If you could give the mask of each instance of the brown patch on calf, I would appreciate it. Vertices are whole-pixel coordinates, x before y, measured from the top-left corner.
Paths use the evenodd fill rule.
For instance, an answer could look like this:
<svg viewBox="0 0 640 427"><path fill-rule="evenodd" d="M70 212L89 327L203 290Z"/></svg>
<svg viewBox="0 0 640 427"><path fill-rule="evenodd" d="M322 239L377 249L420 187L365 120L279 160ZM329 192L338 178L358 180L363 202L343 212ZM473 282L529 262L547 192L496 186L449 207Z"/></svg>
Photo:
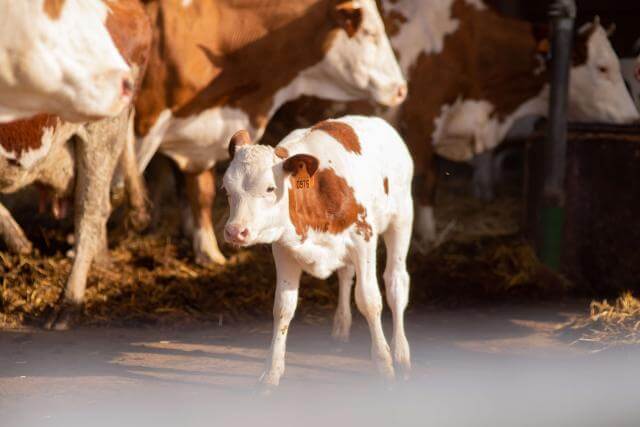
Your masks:
<svg viewBox="0 0 640 427"><path fill-rule="evenodd" d="M332 168L320 170L313 174L309 174L304 166L290 176L291 186L289 193L289 215L298 235L305 240L310 229L319 232L337 234L345 230L355 223L358 233L364 236L365 240L369 240L373 230L366 220L366 209L356 201L353 188L350 187L344 178L336 175ZM310 180L308 185L304 184L306 179Z"/></svg>
<svg viewBox="0 0 640 427"><path fill-rule="evenodd" d="M326 120L319 123L312 127L312 130L319 130L327 133L340 143L347 151L357 154L361 154L361 147L358 136L354 130L350 125L337 121L330 121Z"/></svg>
<svg viewBox="0 0 640 427"><path fill-rule="evenodd" d="M56 20L60 17L62 10L64 6L65 0L45 0L43 7L44 11L52 20Z"/></svg>
<svg viewBox="0 0 640 427"><path fill-rule="evenodd" d="M289 158L289 153L287 149L279 146L274 149L275 154L278 158L285 159Z"/></svg>
<svg viewBox="0 0 640 427"><path fill-rule="evenodd" d="M389 195L389 182L387 177L386 176L383 180L383 185L385 194Z"/></svg>
<svg viewBox="0 0 640 427"><path fill-rule="evenodd" d="M289 84L301 71L320 62L331 47L336 34L343 29L335 18L334 9L346 2L338 0L304 0L271 2L250 0L218 1L193 0L190 8L184 8L178 1L157 1L146 3L147 11L154 25L154 40L149 68L136 105L136 132L141 135L147 134L163 110L169 109L178 117L190 117L208 109L224 105L244 111L258 130L265 128L277 91Z"/></svg>
<svg viewBox="0 0 640 427"><path fill-rule="evenodd" d="M56 116L41 114L28 119L19 120L12 122L0 124L0 144L5 151L14 154L18 161L23 154L29 151L39 149L42 145L42 138L46 129L58 126L58 119Z"/></svg>

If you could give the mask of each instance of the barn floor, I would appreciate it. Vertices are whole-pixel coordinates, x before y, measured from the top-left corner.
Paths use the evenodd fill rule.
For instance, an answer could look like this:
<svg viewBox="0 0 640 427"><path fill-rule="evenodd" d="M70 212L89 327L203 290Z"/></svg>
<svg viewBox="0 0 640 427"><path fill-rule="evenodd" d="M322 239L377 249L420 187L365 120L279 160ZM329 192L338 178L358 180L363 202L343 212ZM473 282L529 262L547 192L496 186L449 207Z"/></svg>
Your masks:
<svg viewBox="0 0 640 427"><path fill-rule="evenodd" d="M310 325L295 319L290 330L286 372L279 390L267 398L254 393L270 338L270 323L266 321L246 323L242 326L206 326L182 328L82 328L67 332L47 333L34 328L0 332L0 413L3 426L109 426L242 425L313 426L339 425L538 426L637 426L640 415L637 399L640 347L623 347L595 353L582 346L570 344L571 338L557 333L556 328L570 316L584 312L585 302L468 309L438 309L408 315L407 329L412 348L414 370L411 380L393 385L390 390L376 381L369 358L369 338L365 322L357 317L351 342L343 345L330 341L328 325ZM384 318L388 337L390 319Z"/></svg>
<svg viewBox="0 0 640 427"><path fill-rule="evenodd" d="M392 393L376 380L369 358L369 334L358 314L350 344L335 344L329 337L331 318L337 299L337 282L303 278L299 307L289 338L288 368L279 391L267 399L253 394L270 339L274 271L268 247L239 251L223 246L231 262L225 267L201 267L194 264L189 242L180 236L175 197L156 196L162 214L153 230L140 236L123 229L116 220L110 232L111 263L94 267L88 282L87 299L79 327L67 332L45 332L40 328L58 303L72 261L64 254L71 246L65 239L71 228L32 214L30 208L14 211L38 250L31 257L14 256L0 250L0 426L89 425L301 425L412 425L563 426L638 425L637 387L639 346L619 345L600 351L607 343L575 342L593 327L587 320L589 301L541 265L517 230L523 207L517 185L501 189L495 202L482 203L469 196L468 178L445 180L437 211L438 229L446 234L445 242L426 256L413 252L408 263L413 285L406 323L415 368L410 381L394 384ZM224 221L225 202L218 198L215 210L219 225ZM632 342L638 342L638 325L631 324ZM567 329L569 320L580 318L577 330ZM628 336L625 328L615 336L623 342ZM640 303L632 299L634 314L640 309ZM390 318L384 318L389 337ZM611 322L620 325L619 316Z"/></svg>

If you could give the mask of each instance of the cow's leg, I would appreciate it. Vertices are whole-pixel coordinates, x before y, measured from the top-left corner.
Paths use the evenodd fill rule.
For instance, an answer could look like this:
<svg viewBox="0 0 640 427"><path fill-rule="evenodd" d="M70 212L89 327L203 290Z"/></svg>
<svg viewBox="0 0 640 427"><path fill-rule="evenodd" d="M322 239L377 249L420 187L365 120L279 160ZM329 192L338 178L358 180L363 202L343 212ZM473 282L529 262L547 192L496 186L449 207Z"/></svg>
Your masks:
<svg viewBox="0 0 640 427"><path fill-rule="evenodd" d="M193 234L193 247L197 264L207 265L211 263L224 264L226 260L222 254L218 246L213 227L212 212L213 203L215 196L215 176L213 170L207 170L201 173L186 173L186 179L187 197L188 197L195 227Z"/></svg>
<svg viewBox="0 0 640 427"><path fill-rule="evenodd" d="M381 322L382 300L376 274L376 256L377 236L371 238L369 242L361 242L355 247L356 254L353 261L356 268L356 282L355 295L356 305L367 321L372 339L371 356L376 367L382 377L392 381L395 377L390 350L384 335Z"/></svg>
<svg viewBox="0 0 640 427"><path fill-rule="evenodd" d="M8 249L12 252L18 254L27 254L31 252L32 248L32 244L28 239L20 226L14 219L10 212L0 203L0 236L4 241Z"/></svg>
<svg viewBox="0 0 640 427"><path fill-rule="evenodd" d="M424 253L428 252L435 245L437 238L436 223L434 214L434 210L436 198L436 192L438 181L438 173L437 166L433 152L431 152L426 156L425 163L425 172L420 176L416 176L415 181L418 188L416 190L417 195L416 218L415 225L418 244L418 248Z"/></svg>
<svg viewBox="0 0 640 427"><path fill-rule="evenodd" d="M476 155L472 161L473 171L473 196L483 201L489 201L493 200L495 196L494 191L493 156L493 150L488 150L480 154Z"/></svg>
<svg viewBox="0 0 640 427"><path fill-rule="evenodd" d="M124 175L125 185L129 207L129 219L134 229L140 232L149 226L151 219L148 207L148 198L142 175L138 168L135 151L134 115L133 110L128 119L128 123L126 144L122 154L121 163Z"/></svg>
<svg viewBox="0 0 640 427"><path fill-rule="evenodd" d="M116 118L103 120L87 125L85 131L76 144L78 172L75 195L75 256L70 276L67 282L63 307L49 323L49 328L67 329L84 301L85 288L89 269L97 255L107 255L107 234L106 225L110 210L110 186L114 171L124 147L128 113L124 112Z"/></svg>
<svg viewBox="0 0 640 427"><path fill-rule="evenodd" d="M408 303L410 278L406 266L406 259L410 244L412 224L411 205L410 197L404 208L400 210L400 214L390 225L384 235L387 257L385 271L383 276L385 284L387 302L392 312L393 324L392 352L394 361L400 368L406 379L411 368L410 351L404 328L404 312Z"/></svg>
<svg viewBox="0 0 640 427"><path fill-rule="evenodd" d="M270 351L266 363L266 369L260 379L262 385L268 387L277 386L285 368L285 362L286 340L290 323L295 313L298 297L298 293L301 270L296 261L277 245L273 245L273 253L276 269L277 281L273 311L274 322L273 327L273 333Z"/></svg>
<svg viewBox="0 0 640 427"><path fill-rule="evenodd" d="M353 284L353 280L355 273L355 269L351 264L338 270L339 294L338 306L335 313L333 323L332 336L335 340L348 343L349 339L352 321L351 306L351 291Z"/></svg>

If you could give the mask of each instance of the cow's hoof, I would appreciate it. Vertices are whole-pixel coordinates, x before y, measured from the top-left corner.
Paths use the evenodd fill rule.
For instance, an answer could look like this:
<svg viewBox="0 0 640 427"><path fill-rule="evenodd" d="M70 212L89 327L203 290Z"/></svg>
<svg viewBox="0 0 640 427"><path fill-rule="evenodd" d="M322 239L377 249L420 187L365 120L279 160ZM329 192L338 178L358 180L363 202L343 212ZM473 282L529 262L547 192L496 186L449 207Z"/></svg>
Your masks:
<svg viewBox="0 0 640 427"><path fill-rule="evenodd" d="M70 302L64 302L59 307L51 316L44 327L48 330L56 330L61 331L70 329L78 323L82 312L82 305Z"/></svg>
<svg viewBox="0 0 640 427"><path fill-rule="evenodd" d="M220 253L211 253L211 254L204 252L199 252L195 256L195 260L197 264L202 266L223 265L227 264L227 259Z"/></svg>
<svg viewBox="0 0 640 427"><path fill-rule="evenodd" d="M139 208L133 209L129 212L128 217L128 221L131 226L133 230L139 233L145 231L150 225L152 219L148 209L146 208Z"/></svg>

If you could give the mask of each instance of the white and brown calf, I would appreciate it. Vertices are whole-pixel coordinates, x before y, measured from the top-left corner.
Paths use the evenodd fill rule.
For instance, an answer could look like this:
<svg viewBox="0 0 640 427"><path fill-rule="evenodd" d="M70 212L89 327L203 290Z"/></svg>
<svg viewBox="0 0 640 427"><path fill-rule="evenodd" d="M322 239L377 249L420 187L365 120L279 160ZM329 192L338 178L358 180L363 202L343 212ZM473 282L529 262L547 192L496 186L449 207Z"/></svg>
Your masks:
<svg viewBox="0 0 640 427"><path fill-rule="evenodd" d="M112 38L111 30L122 21L113 20L111 10L117 2L101 0L0 0L0 100L0 123L12 121L43 113L58 115L67 120L78 121L115 116L124 110L131 100L133 92L133 72Z"/></svg>
<svg viewBox="0 0 640 427"><path fill-rule="evenodd" d="M337 271L341 298L334 324L334 337L347 340L351 324L350 295L354 273L356 278L355 297L357 306L368 322L372 340L372 358L379 372L388 380L395 377L392 359L405 374L410 370L410 350L405 334L403 317L409 294L409 277L406 267L406 259L411 237L413 214L411 190L413 163L404 142L394 129L381 119L358 116L347 116L340 119L321 122L311 128L294 131L275 147L252 145L246 132L241 131L232 138L230 147L233 159L224 176L224 186L229 197L230 217L225 228L225 239L234 245L247 246L262 243L271 243L277 274L273 334L270 353L261 382L268 386L277 386L285 368L285 344L289 325L296 309L300 276L304 272L323 279ZM376 275L376 251L379 234L383 237L388 252L384 277L387 301L392 311L394 327L391 353L384 335L381 322L382 302Z"/></svg>
<svg viewBox="0 0 640 427"><path fill-rule="evenodd" d="M136 105L140 170L144 169L157 150L173 159L185 175L194 228L192 238L196 261L200 263L225 263L214 234L211 207L215 194L214 176L211 170L216 163L227 160L229 139L237 130L246 129L254 142L261 138L271 117L286 102L306 94L336 100L370 99L388 106L398 105L406 96L406 82L397 64L374 0L305 0L289 1L222 0L216 1L194 0L190 2L156 1L148 3L148 11L156 23L156 40L148 72Z"/></svg>

